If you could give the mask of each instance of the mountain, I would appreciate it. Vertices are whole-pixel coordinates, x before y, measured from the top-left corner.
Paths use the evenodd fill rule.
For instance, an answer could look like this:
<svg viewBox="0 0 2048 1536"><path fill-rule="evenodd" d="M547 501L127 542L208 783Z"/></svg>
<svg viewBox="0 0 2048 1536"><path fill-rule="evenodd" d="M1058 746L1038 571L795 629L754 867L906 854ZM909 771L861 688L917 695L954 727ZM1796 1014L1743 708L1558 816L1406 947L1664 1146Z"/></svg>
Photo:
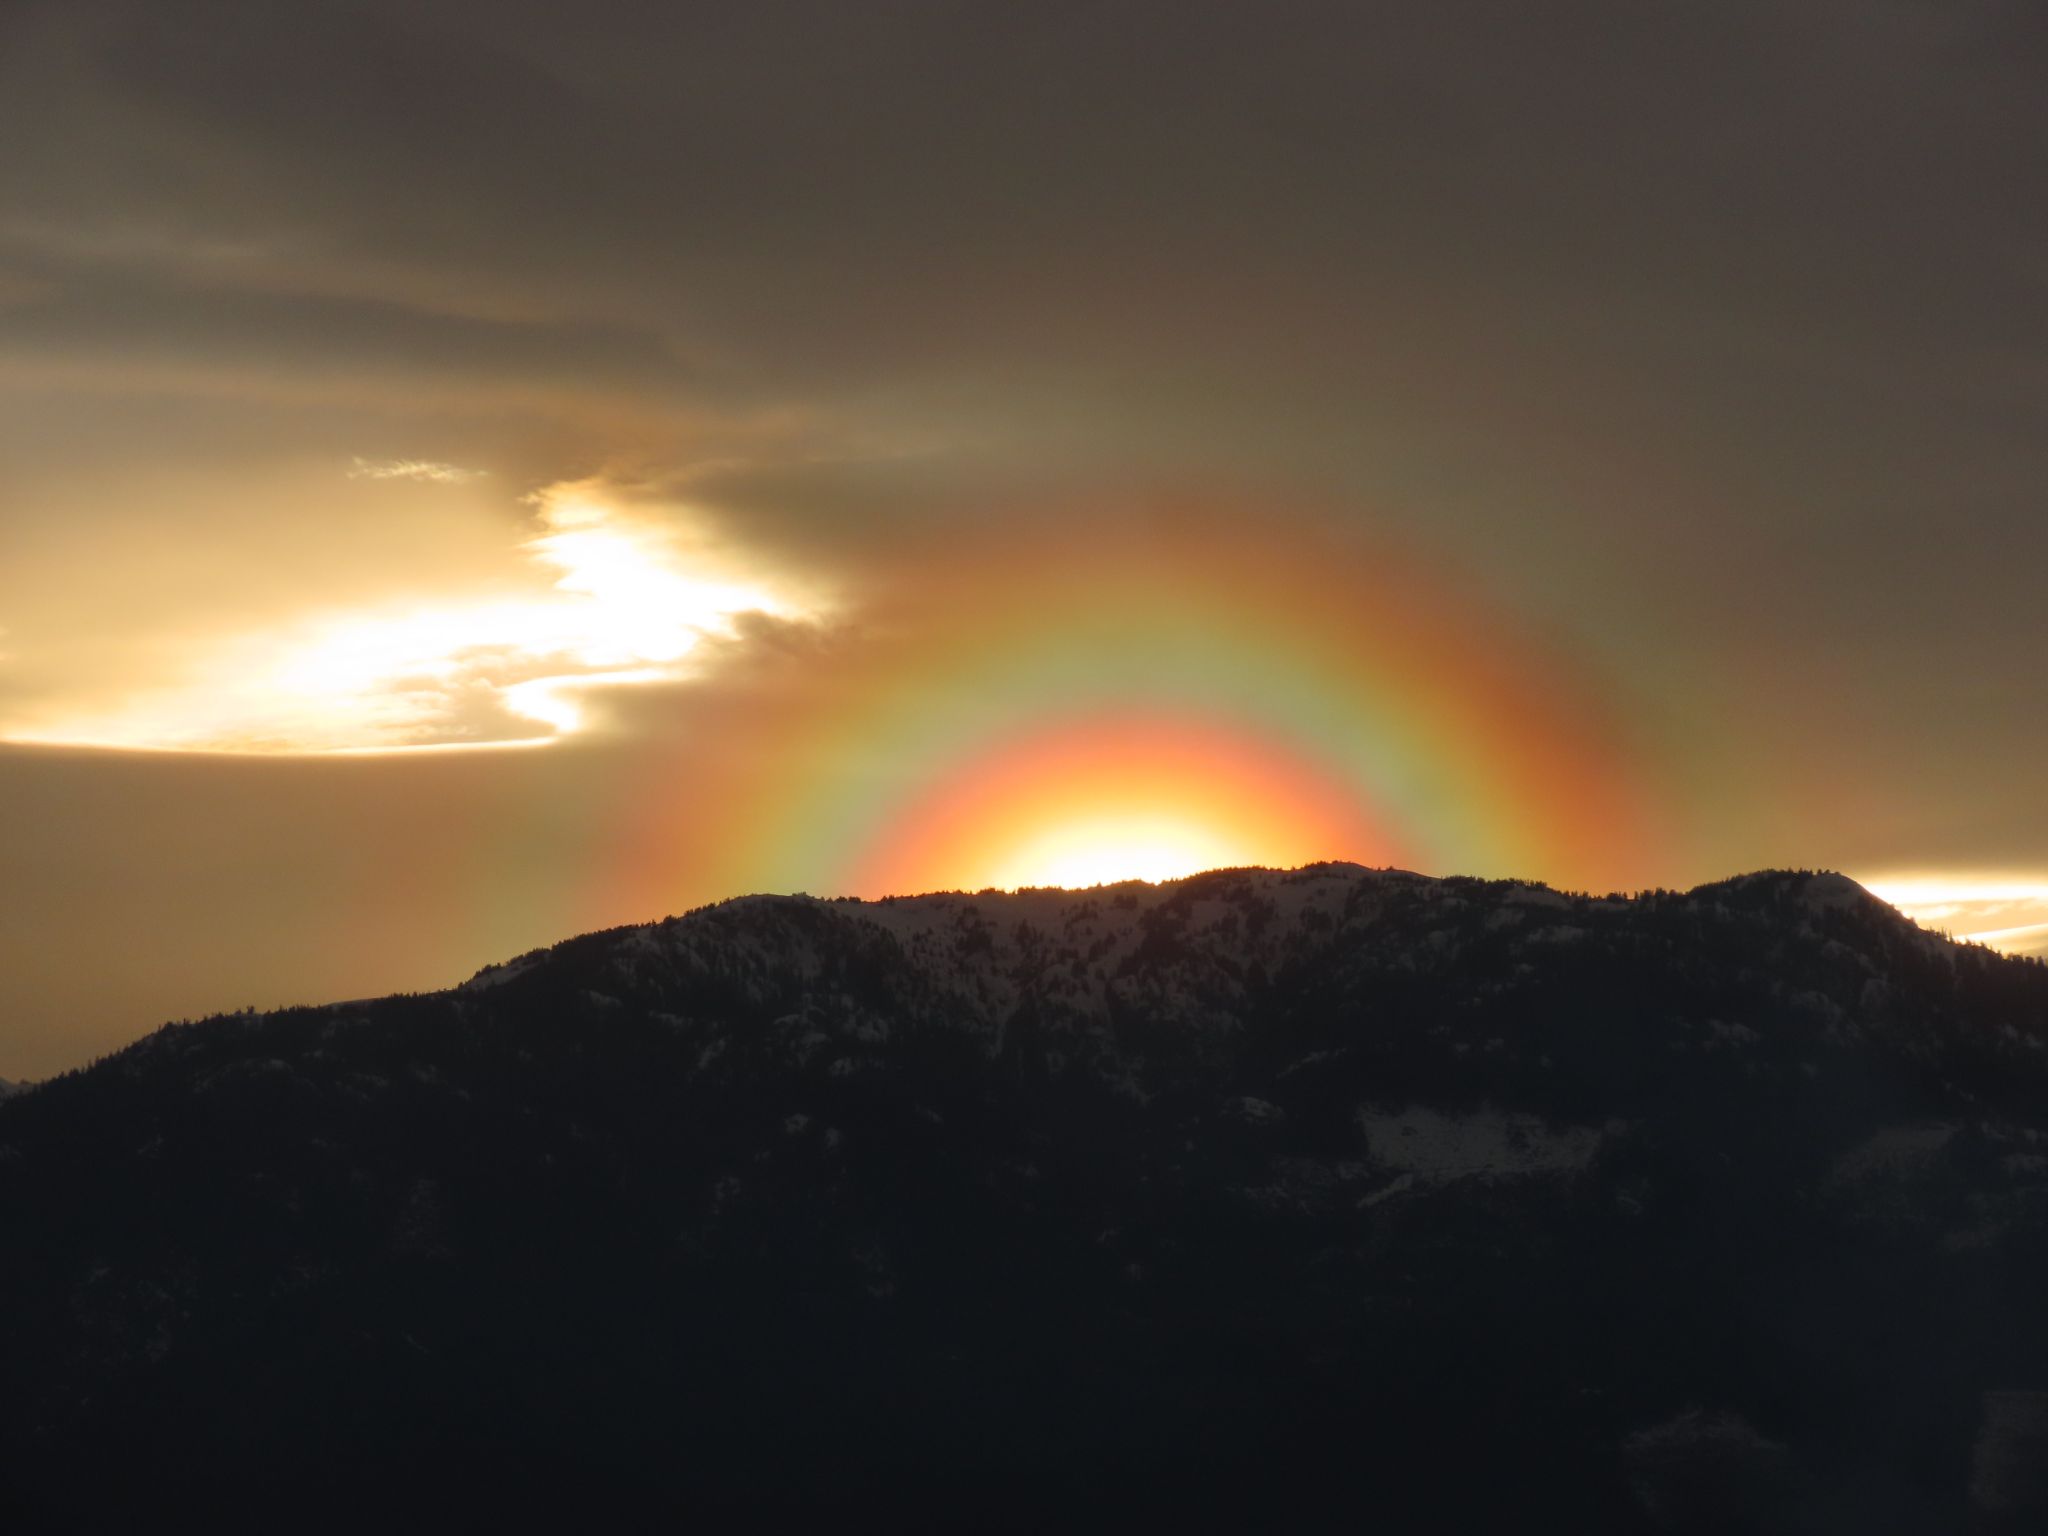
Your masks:
<svg viewBox="0 0 2048 1536"><path fill-rule="evenodd" d="M531 953L444 993L182 1023L0 1104L0 1517L12 1529L134 1529L170 1510L220 1526L625 1524L658 1515L730 1527L1060 1528L1930 1532L2042 1529L2048 1490L2048 967L1926 934L1837 874L1776 873L1623 899L1335 864L1106 888L852 901L757 896Z"/></svg>

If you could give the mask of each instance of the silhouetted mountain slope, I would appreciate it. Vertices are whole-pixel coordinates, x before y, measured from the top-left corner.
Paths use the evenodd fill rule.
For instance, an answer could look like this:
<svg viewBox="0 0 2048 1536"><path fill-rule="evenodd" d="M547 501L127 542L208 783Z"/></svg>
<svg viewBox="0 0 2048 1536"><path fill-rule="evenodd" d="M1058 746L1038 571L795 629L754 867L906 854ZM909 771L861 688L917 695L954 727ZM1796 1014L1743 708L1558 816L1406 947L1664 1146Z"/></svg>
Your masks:
<svg viewBox="0 0 2048 1536"><path fill-rule="evenodd" d="M469 1526L662 1508L721 1527L819 1517L857 1528L904 1525L1916 1532L2039 1528L2048 1439L2048 968L1928 936L1839 876L1771 874L1624 901L1339 866L1213 873L1165 886L848 902L759 897L559 944L441 994L180 1024L0 1106L0 1350L6 1363L4 1488L22 1522L127 1528L161 1510L344 1524L369 1512Z"/></svg>

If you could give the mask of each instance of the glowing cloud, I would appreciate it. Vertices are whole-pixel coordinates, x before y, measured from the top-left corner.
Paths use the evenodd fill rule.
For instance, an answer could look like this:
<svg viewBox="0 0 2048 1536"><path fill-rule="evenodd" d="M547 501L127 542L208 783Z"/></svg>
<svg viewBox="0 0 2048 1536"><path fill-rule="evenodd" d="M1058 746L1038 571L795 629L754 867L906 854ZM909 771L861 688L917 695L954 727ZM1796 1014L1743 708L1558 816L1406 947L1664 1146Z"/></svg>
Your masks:
<svg viewBox="0 0 2048 1536"><path fill-rule="evenodd" d="M533 744L584 728L579 696L592 689L672 680L687 675L689 659L707 637L732 635L740 614L800 617L799 609L760 582L722 570L703 552L686 551L668 522L612 507L589 485L564 484L531 497L541 531L524 541L520 551L548 582L535 592L309 616L287 629L235 636L203 650L186 685L119 701L112 709L27 722L6 733L14 741L230 752L374 751L433 746Z"/></svg>

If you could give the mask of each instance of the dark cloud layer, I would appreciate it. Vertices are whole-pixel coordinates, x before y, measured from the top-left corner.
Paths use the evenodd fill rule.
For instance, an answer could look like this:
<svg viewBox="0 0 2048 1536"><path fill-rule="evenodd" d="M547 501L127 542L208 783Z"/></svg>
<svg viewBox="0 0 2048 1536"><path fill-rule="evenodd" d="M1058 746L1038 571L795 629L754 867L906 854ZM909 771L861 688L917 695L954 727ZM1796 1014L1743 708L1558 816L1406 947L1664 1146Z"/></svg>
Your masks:
<svg viewBox="0 0 2048 1536"><path fill-rule="evenodd" d="M728 541L847 595L935 539L1087 498L1194 490L1263 517L1358 524L1428 548L1530 624L1571 638L1668 739L1700 828L1679 881L1768 860L2048 867L2042 572L2048 565L2048 11L2024 0L1540 5L471 4L66 0L0 12L0 707L141 669L203 618L222 629L361 595L380 560L405 591L492 580L524 525L522 490L592 475L691 504ZM94 865L93 772L40 833L43 861L4 885L28 903L65 837ZM453 463L487 473L459 491L344 481L356 459ZM1814 813L1806 838L1734 824L1760 782ZM34 753L7 766L20 783L76 770ZM33 1005L39 1032L62 1027L54 992Z"/></svg>

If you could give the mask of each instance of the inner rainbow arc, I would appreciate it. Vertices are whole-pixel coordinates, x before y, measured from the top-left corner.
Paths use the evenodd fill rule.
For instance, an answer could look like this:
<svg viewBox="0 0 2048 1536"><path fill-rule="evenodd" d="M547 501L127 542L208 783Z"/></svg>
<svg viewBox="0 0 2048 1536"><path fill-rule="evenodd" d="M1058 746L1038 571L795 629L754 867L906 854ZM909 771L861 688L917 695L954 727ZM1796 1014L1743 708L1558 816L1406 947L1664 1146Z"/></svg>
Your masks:
<svg viewBox="0 0 2048 1536"><path fill-rule="evenodd" d="M923 566L871 599L856 630L778 674L775 689L706 723L747 743L745 752L699 760L682 738L629 788L603 890L619 916L750 890L874 896L1163 874L1226 864L1288 866L1341 858L1432 873L1545 879L1572 889L1622 890L1662 863L1666 826L1644 742L1572 651L1398 552L1288 538L1191 516L1154 539L1112 522L1025 546L936 548Z"/></svg>

